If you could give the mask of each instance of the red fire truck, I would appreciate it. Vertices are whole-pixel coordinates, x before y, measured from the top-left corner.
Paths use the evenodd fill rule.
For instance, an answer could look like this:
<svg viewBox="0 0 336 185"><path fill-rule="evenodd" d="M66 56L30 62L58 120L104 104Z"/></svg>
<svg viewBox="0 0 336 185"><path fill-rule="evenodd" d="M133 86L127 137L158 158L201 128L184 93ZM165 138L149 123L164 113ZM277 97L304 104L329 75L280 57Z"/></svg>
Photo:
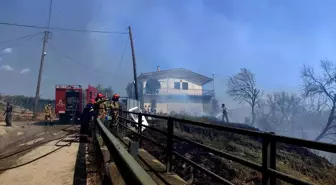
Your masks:
<svg viewBox="0 0 336 185"><path fill-rule="evenodd" d="M56 85L55 90L55 113L58 118L59 118L60 122L62 122L66 123L73 119L75 120L79 120L80 118L81 113L84 107L90 100L90 99L95 97L97 93L97 89L94 87L89 85L87 89L84 90L81 85Z"/></svg>

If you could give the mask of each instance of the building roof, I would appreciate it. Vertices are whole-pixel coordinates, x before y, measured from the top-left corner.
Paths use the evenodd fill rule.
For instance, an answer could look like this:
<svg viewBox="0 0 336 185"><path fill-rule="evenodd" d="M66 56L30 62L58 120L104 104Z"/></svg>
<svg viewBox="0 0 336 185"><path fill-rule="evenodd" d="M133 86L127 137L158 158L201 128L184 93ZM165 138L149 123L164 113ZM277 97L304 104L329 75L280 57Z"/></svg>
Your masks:
<svg viewBox="0 0 336 185"><path fill-rule="evenodd" d="M198 84L203 85L213 80L212 79L212 78L199 74L183 68L176 68L178 69L163 70L152 72L145 73L141 73L138 77L139 80L146 80L150 78L160 79L169 78L173 78L184 79L191 82Z"/></svg>

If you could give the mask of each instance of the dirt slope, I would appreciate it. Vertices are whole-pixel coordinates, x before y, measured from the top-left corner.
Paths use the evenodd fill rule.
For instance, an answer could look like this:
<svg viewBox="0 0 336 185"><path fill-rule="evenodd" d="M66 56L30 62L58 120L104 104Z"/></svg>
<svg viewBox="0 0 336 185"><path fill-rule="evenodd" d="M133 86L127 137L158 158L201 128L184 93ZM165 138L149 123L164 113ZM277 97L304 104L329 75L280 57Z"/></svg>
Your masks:
<svg viewBox="0 0 336 185"><path fill-rule="evenodd" d="M336 184L336 168L326 159L319 156L304 148L280 144L277 149L277 168L281 171L316 184L325 185L332 185ZM236 156L244 158L257 163L261 164L261 143L258 139L236 134L232 134L194 127L185 127L179 131L175 131L175 135L180 135L184 137L227 152ZM202 165L214 172L236 184L261 184L261 174L239 164L216 156L210 155L208 152L189 144L178 141L175 144L175 149L181 154L197 163ZM205 185L221 184L194 169L194 184ZM144 148L158 158L163 162L165 161L165 152L148 141L144 141ZM183 161L177 161L178 165L174 167L178 174L187 180L191 174L189 165L183 165ZM160 134L153 131L146 130L145 134L149 136L159 143L166 143L166 138ZM287 184L279 181L277 184ZM242 125L237 125L237 127L242 127ZM161 129L163 127L156 126Z"/></svg>
<svg viewBox="0 0 336 185"><path fill-rule="evenodd" d="M14 105L13 103L13 121L30 121L32 120L33 112L32 110L26 109L20 106ZM6 102L2 101L0 101L0 121L4 121L5 120L5 116L3 116L3 114L6 108ZM37 116L37 120L43 120L44 118L44 113L38 113Z"/></svg>

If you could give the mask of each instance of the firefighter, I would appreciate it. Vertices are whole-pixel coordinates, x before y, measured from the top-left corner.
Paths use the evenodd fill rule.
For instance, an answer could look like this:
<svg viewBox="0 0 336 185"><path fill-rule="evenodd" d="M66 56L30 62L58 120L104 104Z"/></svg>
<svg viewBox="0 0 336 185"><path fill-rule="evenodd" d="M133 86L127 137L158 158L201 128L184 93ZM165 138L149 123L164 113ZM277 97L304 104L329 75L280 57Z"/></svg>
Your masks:
<svg viewBox="0 0 336 185"><path fill-rule="evenodd" d="M112 98L112 101L110 106L111 108L111 110L112 124L110 127L115 126L119 123L119 115L121 108L120 102L119 101L120 95L118 94L114 94Z"/></svg>
<svg viewBox="0 0 336 185"><path fill-rule="evenodd" d="M106 115L107 108L106 105L106 100L105 100L103 95L102 93L98 93L96 98L95 101L96 103L94 104L95 116L97 118L101 119L101 120L103 123Z"/></svg>
<svg viewBox="0 0 336 185"><path fill-rule="evenodd" d="M86 135L91 136L91 133L89 132L91 123L93 119L94 115L94 107L95 101L96 100L92 99L90 101L85 107L82 114L83 121L82 122L81 129L81 133L82 135ZM87 140L87 137L86 138Z"/></svg>
<svg viewBox="0 0 336 185"><path fill-rule="evenodd" d="M45 106L44 111L45 109L45 126L47 126L49 122L49 125L54 125L52 123L52 119L51 115L52 113L52 109L51 102L47 102L49 103Z"/></svg>
<svg viewBox="0 0 336 185"><path fill-rule="evenodd" d="M222 103L222 110L223 108L222 115L222 121L225 122L229 122L227 110L224 103L223 105Z"/></svg>
<svg viewBox="0 0 336 185"><path fill-rule="evenodd" d="M147 106L146 104L144 107L144 113L147 114L148 113Z"/></svg>
<svg viewBox="0 0 336 185"><path fill-rule="evenodd" d="M94 117L94 104L97 102L93 99L91 99L89 104L87 104L86 108L88 109L89 115L89 120L92 121Z"/></svg>
<svg viewBox="0 0 336 185"><path fill-rule="evenodd" d="M7 103L6 109L3 115L5 116L6 127L7 126L12 126L12 112L13 108L11 104L8 102Z"/></svg>

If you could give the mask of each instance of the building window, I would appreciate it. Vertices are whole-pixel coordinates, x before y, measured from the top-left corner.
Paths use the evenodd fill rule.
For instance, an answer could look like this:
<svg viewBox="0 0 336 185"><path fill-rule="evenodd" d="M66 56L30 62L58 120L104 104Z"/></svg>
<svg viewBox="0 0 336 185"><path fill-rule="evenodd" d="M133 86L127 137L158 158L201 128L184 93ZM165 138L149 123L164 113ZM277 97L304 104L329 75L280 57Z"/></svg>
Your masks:
<svg viewBox="0 0 336 185"><path fill-rule="evenodd" d="M180 82L174 82L174 89L181 89L180 86Z"/></svg>
<svg viewBox="0 0 336 185"><path fill-rule="evenodd" d="M182 82L182 89L184 90L188 90L188 82Z"/></svg>

